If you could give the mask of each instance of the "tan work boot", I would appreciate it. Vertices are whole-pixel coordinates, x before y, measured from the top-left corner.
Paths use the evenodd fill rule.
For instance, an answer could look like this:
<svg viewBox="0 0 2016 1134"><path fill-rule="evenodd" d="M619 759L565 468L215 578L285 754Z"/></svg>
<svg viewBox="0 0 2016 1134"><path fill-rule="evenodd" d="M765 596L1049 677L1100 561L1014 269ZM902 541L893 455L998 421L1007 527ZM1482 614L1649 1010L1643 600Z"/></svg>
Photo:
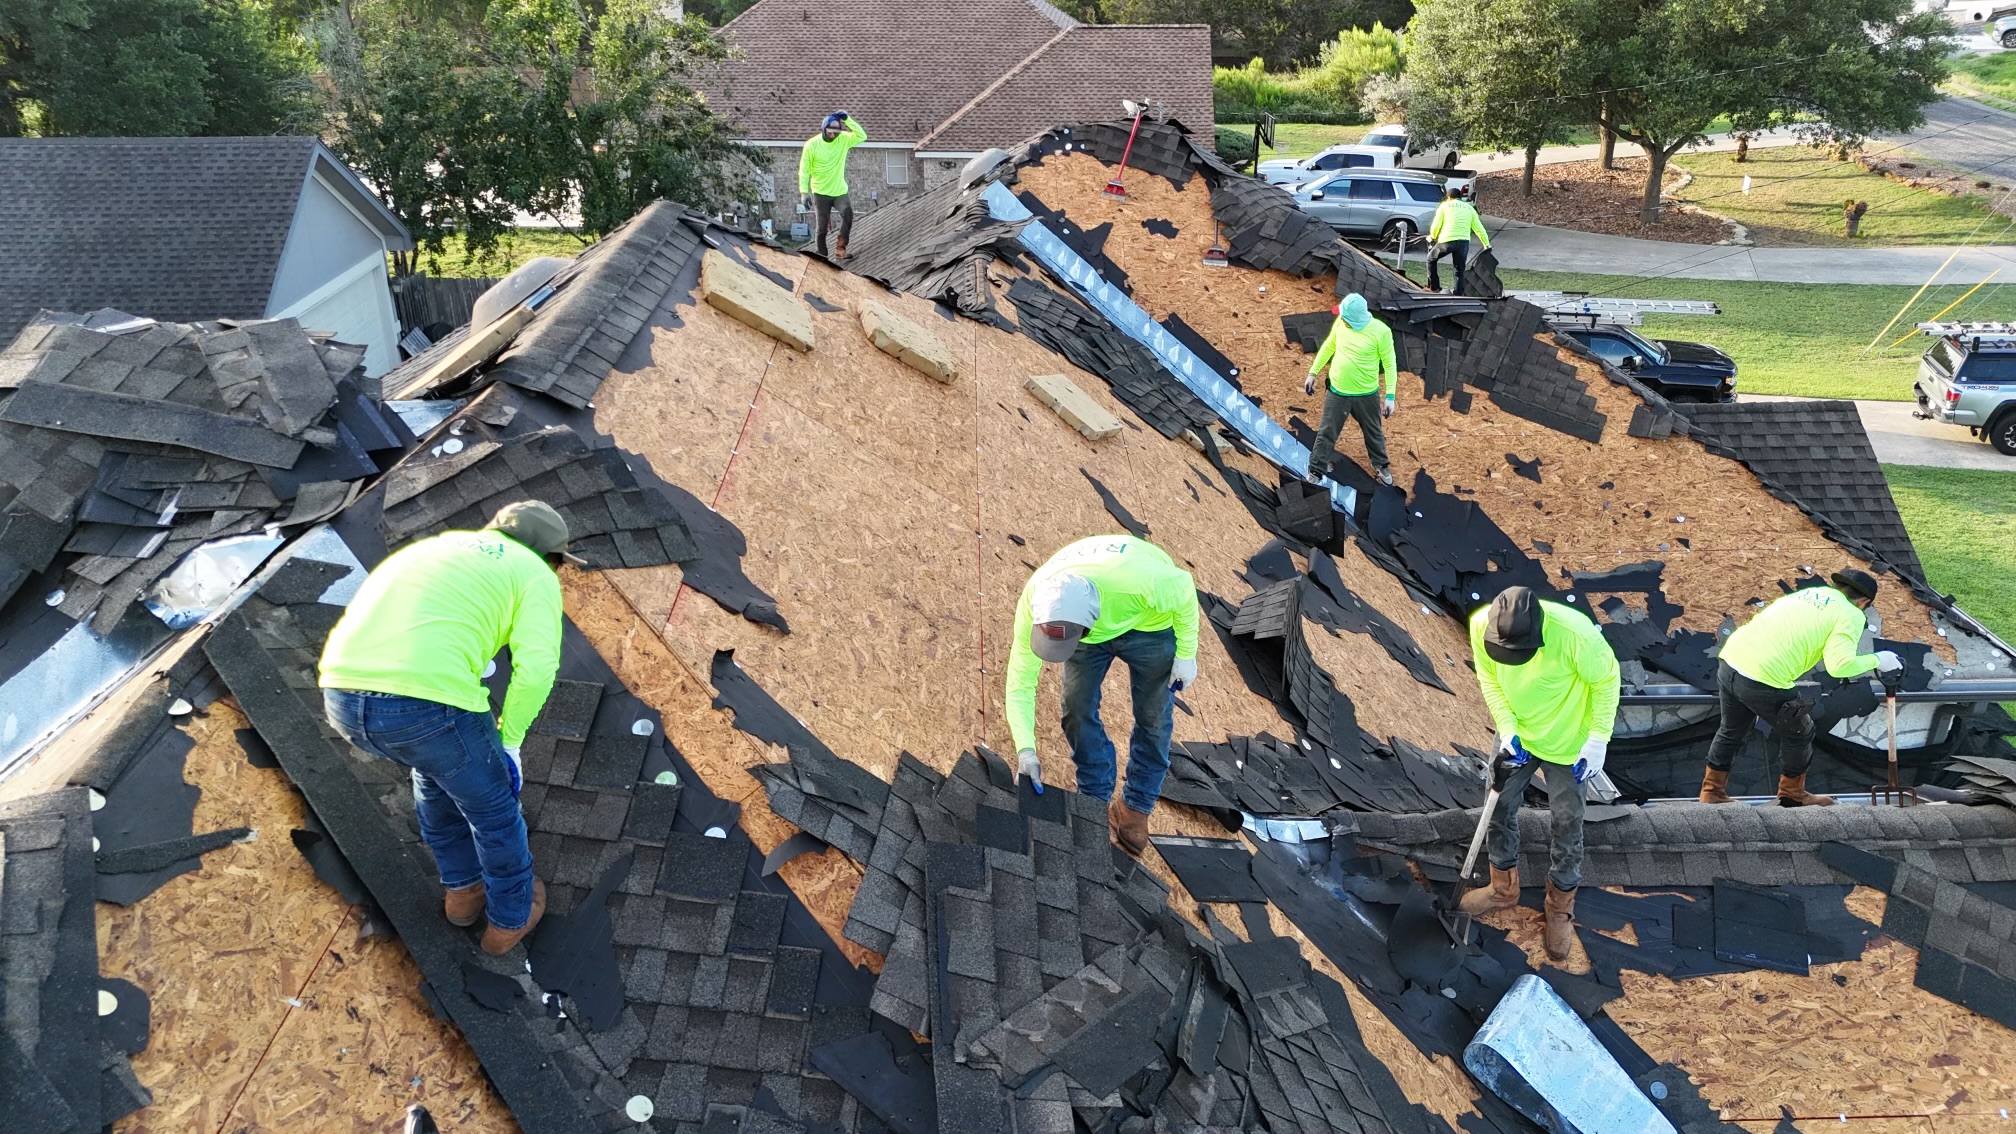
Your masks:
<svg viewBox="0 0 2016 1134"><path fill-rule="evenodd" d="M1558 963L1569 958L1573 937L1573 912L1576 890L1559 890L1550 879L1547 884L1544 908L1543 944L1549 958Z"/></svg>
<svg viewBox="0 0 2016 1134"><path fill-rule="evenodd" d="M1706 769L1698 801L1705 804L1724 804L1734 802L1733 798L1725 793L1730 772L1710 767Z"/></svg>
<svg viewBox="0 0 2016 1134"><path fill-rule="evenodd" d="M1489 885L1473 889L1463 895L1459 903L1460 912L1476 916L1486 912L1514 907L1518 904L1520 888L1517 867L1502 871L1494 866L1490 870Z"/></svg>
<svg viewBox="0 0 2016 1134"><path fill-rule="evenodd" d="M1149 836L1148 815L1134 810L1116 796L1109 802L1108 819L1113 835L1118 845L1130 855L1138 858L1147 849Z"/></svg>
<svg viewBox="0 0 2016 1134"><path fill-rule="evenodd" d="M543 883L535 878L533 897L529 916L523 927L515 930L503 930L493 924L487 927L481 941L482 950L491 955L502 955L509 952L534 929L542 917L546 907L546 892Z"/></svg>
<svg viewBox="0 0 2016 1134"><path fill-rule="evenodd" d="M848 257L849 253L849 242L847 237L843 236L836 239L834 251L834 259L844 259Z"/></svg>
<svg viewBox="0 0 2016 1134"><path fill-rule="evenodd" d="M1805 787L1806 774L1795 776L1781 775L1778 787L1778 797L1780 805L1788 807L1801 806L1829 806L1835 803L1834 797L1808 792Z"/></svg>
<svg viewBox="0 0 2016 1134"><path fill-rule="evenodd" d="M467 887L444 889L444 910L447 922L458 927L468 927L474 925L484 912L486 889L481 880Z"/></svg>

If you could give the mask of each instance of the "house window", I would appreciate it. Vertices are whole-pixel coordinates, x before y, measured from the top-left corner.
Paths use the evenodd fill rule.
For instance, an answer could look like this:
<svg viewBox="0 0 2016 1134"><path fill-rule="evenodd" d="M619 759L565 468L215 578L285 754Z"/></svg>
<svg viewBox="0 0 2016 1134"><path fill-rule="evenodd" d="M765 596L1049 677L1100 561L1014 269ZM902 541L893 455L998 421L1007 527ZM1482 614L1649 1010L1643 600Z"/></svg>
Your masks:
<svg viewBox="0 0 2016 1134"><path fill-rule="evenodd" d="M906 188L911 184L910 167L910 156L907 151L894 150L884 152L884 183L891 188Z"/></svg>

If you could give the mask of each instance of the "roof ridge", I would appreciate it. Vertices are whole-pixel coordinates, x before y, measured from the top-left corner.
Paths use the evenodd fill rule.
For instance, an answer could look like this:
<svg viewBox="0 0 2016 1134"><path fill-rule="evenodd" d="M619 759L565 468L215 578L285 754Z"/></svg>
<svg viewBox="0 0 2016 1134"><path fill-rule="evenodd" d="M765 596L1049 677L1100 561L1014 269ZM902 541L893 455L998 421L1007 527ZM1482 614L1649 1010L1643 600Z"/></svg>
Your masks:
<svg viewBox="0 0 2016 1134"><path fill-rule="evenodd" d="M913 143L913 150L922 152L926 145L971 111L983 103L1011 79L1021 73L1058 43L1083 25L1076 25L1063 29L985 87L966 103Z"/></svg>
<svg viewBox="0 0 2016 1134"><path fill-rule="evenodd" d="M1062 30L1068 30L1085 25L1046 0L1025 0L1025 2Z"/></svg>

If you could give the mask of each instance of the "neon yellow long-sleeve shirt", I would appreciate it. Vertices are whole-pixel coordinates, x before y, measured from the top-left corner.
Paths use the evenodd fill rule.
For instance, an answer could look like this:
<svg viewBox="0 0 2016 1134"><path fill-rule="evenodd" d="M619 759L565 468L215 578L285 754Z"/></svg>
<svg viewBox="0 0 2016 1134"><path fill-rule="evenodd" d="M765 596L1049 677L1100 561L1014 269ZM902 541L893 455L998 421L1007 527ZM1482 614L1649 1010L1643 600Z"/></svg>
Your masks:
<svg viewBox="0 0 2016 1134"><path fill-rule="evenodd" d="M1310 369L1310 374L1327 373L1329 388L1342 396L1362 395L1379 391L1383 369L1385 393L1391 398L1395 389L1397 362L1392 331L1375 315L1363 330L1353 330L1341 317L1336 318Z"/></svg>
<svg viewBox="0 0 2016 1134"><path fill-rule="evenodd" d="M1096 645L1135 630L1157 631L1174 627L1177 659L1195 659L1198 650L1199 610L1193 577L1176 566L1167 552L1143 540L1121 534L1085 538L1064 547L1033 573L1018 599L1006 673L1005 710L1016 750L1035 747L1035 703L1042 663L1028 645L1033 622L1031 595L1045 579L1067 572L1090 580L1099 593L1099 616L1082 641Z"/></svg>
<svg viewBox="0 0 2016 1134"><path fill-rule="evenodd" d="M1621 691L1619 662L1593 620L1572 607L1544 600L1538 604L1544 615L1543 646L1525 665L1505 665L1492 660L1483 648L1490 607L1481 608L1469 619L1473 659L1484 699L1500 734L1518 736L1524 748L1538 758L1556 764L1573 764L1585 742L1593 737L1609 738L1614 730Z"/></svg>
<svg viewBox="0 0 2016 1134"><path fill-rule="evenodd" d="M500 736L506 746L519 745L551 692L560 657L563 600L557 575L540 554L495 531L450 531L416 542L390 556L371 572L328 638L320 663L320 687L402 695L432 701L472 712L488 712L489 698L480 681L484 668L505 645L511 648L511 677L500 719Z"/></svg>
<svg viewBox="0 0 2016 1134"><path fill-rule="evenodd" d="M1780 597L1731 634L1719 653L1720 659L1745 676L1777 689L1789 689L1804 675L1823 660L1827 672L1838 679L1852 677L1875 670L1879 660L1872 654L1857 653L1867 624L1863 610L1841 592L1828 585L1803 589Z"/></svg>
<svg viewBox="0 0 2016 1134"><path fill-rule="evenodd" d="M842 196L848 192L845 172L847 153L858 144L867 141L865 129L851 116L842 122L842 130L833 141L826 141L823 131L807 140L802 150L799 177L799 194L814 193L824 196Z"/></svg>
<svg viewBox="0 0 2016 1134"><path fill-rule="evenodd" d="M1432 243L1468 240L1475 240L1484 250L1490 247L1489 236L1475 207L1468 202L1457 199L1445 199L1438 207L1431 223L1429 238Z"/></svg>

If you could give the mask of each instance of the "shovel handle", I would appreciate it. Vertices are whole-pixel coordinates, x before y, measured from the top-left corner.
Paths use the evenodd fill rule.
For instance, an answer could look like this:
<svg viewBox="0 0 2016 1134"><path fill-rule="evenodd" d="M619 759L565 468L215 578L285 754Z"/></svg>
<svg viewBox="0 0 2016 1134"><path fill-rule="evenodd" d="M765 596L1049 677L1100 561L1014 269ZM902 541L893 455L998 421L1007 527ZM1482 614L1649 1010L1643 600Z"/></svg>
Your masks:
<svg viewBox="0 0 2016 1134"><path fill-rule="evenodd" d="M1481 811L1479 820L1468 849L1459 878L1469 879L1485 841L1491 816L1500 796L1499 790L1494 787L1489 790Z"/></svg>

